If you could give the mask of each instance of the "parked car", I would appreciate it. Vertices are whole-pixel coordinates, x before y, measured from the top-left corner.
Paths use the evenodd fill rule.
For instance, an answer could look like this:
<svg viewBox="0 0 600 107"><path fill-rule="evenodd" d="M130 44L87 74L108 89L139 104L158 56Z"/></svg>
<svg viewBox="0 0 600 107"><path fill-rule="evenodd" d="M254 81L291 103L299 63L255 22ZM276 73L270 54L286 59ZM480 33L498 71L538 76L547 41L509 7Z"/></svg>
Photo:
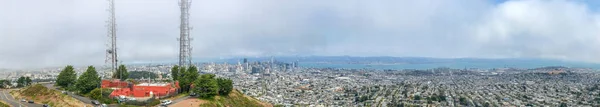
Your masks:
<svg viewBox="0 0 600 107"><path fill-rule="evenodd" d="M28 103L34 103L34 101L33 100L29 100Z"/></svg>
<svg viewBox="0 0 600 107"><path fill-rule="evenodd" d="M26 102L28 100L24 99L21 99L21 102Z"/></svg>
<svg viewBox="0 0 600 107"><path fill-rule="evenodd" d="M51 107L47 104L44 104L43 107Z"/></svg>
<svg viewBox="0 0 600 107"><path fill-rule="evenodd" d="M100 101L94 100L90 102L95 105L100 105L102 103L98 102Z"/></svg>
<svg viewBox="0 0 600 107"><path fill-rule="evenodd" d="M194 93L190 93L190 96L196 96L198 94Z"/></svg>
<svg viewBox="0 0 600 107"><path fill-rule="evenodd" d="M160 102L163 104L161 105L167 105L172 104L172 101L170 100L164 100Z"/></svg>

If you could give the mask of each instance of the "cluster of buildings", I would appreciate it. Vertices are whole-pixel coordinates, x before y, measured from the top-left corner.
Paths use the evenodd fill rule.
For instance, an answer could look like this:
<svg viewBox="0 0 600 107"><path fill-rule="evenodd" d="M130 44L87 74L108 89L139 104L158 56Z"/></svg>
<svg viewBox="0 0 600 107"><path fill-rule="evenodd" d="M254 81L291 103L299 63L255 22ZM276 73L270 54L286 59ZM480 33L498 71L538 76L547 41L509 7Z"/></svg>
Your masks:
<svg viewBox="0 0 600 107"><path fill-rule="evenodd" d="M305 106L485 106L600 106L600 73L593 69L582 69L559 67L548 67L532 69L499 68L491 69L484 69L468 68L462 69L440 68L417 70L408 69L404 70L349 69L327 68L306 68L298 67L298 62L284 63L272 60L263 62L255 62L241 61L237 63L205 63L199 65L200 73L212 73L218 76L233 79L234 87L243 93L254 98L277 105L292 106L296 105ZM177 94L180 85L176 82L165 83L148 82L137 84L115 80L102 80L102 87L114 89L110 97L130 97L140 99L151 97L162 97ZM173 66L159 65L128 66L128 71L149 71L160 75L164 79L170 78L170 70ZM44 70L39 73L4 74L9 78L19 77L23 75L27 75L38 78L49 78L56 77L61 69ZM109 77L110 72L98 72ZM75 69L79 74L86 69Z"/></svg>
<svg viewBox="0 0 600 107"><path fill-rule="evenodd" d="M245 94L256 98L260 100L278 105L292 106L296 105L307 106L417 106L564 106L600 106L600 73L592 69L579 69L559 67L553 67L530 69L499 68L495 69L460 69L440 68L421 70L381 70L359 69L311 68L287 68L282 64L265 62L251 64L247 66L261 69L257 72L231 69L240 67L234 64L208 64L205 71L234 80L234 88L238 89Z"/></svg>

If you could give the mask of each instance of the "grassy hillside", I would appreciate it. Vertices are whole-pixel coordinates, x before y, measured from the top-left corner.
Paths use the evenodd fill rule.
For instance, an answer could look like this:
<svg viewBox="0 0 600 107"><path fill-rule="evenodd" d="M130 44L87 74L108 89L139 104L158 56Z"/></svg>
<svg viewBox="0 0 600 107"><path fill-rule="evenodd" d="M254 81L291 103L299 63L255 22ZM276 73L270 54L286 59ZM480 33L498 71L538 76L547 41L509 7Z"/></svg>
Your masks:
<svg viewBox="0 0 600 107"><path fill-rule="evenodd" d="M1 101L0 102L0 107L11 107L7 104L5 103L7 102Z"/></svg>
<svg viewBox="0 0 600 107"><path fill-rule="evenodd" d="M49 89L45 87L40 84L36 84L16 91L13 91L10 93L18 99L22 99L23 98L29 100L34 100L36 103L41 104L48 104L54 107L83 107L85 104L67 95L61 94L62 93L55 90Z"/></svg>
<svg viewBox="0 0 600 107"><path fill-rule="evenodd" d="M258 100L248 96L246 96L242 94L238 91L234 89L229 95L230 96L216 96L212 99L205 99L206 102L200 105L200 107L272 107L272 105L267 103L262 102Z"/></svg>

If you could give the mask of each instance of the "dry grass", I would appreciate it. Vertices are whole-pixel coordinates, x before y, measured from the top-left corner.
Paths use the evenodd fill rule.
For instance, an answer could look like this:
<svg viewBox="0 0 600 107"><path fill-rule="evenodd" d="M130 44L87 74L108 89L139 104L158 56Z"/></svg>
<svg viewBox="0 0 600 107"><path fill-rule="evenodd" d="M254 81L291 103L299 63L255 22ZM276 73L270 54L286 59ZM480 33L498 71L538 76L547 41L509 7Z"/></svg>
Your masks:
<svg viewBox="0 0 600 107"><path fill-rule="evenodd" d="M26 98L24 99L33 100L37 103L40 104L48 104L54 107L76 107L91 106L77 100L67 95L65 95L55 90L52 90L45 87L39 84L35 84L37 85L30 86L17 91L16 91L10 93L18 99Z"/></svg>
<svg viewBox="0 0 600 107"><path fill-rule="evenodd" d="M178 107L197 107L203 104L208 103L207 101L198 99L196 98L191 98L184 100L175 104L169 106Z"/></svg>
<svg viewBox="0 0 600 107"><path fill-rule="evenodd" d="M242 107L240 106L249 107L274 107L271 104L262 102L251 97L243 95L243 94L236 90L234 90L227 96L216 96L212 99L209 99L210 103L207 103L200 106L206 106L217 107L215 106L222 107Z"/></svg>
<svg viewBox="0 0 600 107"><path fill-rule="evenodd" d="M273 107L273 105L268 103L262 102L258 100L248 96L246 96L242 94L238 91L237 90L233 90L228 96L215 96L215 97L211 99L207 99L189 98L183 101L176 103L170 106L179 107L199 107L197 106L204 107Z"/></svg>
<svg viewBox="0 0 600 107"><path fill-rule="evenodd" d="M12 106L8 105L8 103L2 100L0 100L0 107L10 107Z"/></svg>

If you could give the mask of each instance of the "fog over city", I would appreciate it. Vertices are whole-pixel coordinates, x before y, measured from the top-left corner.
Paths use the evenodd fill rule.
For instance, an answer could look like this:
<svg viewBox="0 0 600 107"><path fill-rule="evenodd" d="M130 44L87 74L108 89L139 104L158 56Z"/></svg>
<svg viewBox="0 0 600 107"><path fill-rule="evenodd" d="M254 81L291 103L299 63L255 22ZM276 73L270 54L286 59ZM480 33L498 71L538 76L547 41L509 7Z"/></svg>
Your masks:
<svg viewBox="0 0 600 107"><path fill-rule="evenodd" d="M214 58L238 56L270 56L319 55L336 56L340 55L361 56L375 56L459 58L465 57L488 58L541 58L590 62L595 63L600 62L600 42L600 16L597 2L581 0L525 0L503 1L465 0L297 0L290 1L273 0L192 0L190 24L193 28L191 32L194 58ZM106 27L108 2L104 0L0 0L0 68L56 67L68 64L79 65L104 65L107 36ZM179 7L176 0L115 0L119 59L125 63L159 61L177 61L179 43Z"/></svg>

